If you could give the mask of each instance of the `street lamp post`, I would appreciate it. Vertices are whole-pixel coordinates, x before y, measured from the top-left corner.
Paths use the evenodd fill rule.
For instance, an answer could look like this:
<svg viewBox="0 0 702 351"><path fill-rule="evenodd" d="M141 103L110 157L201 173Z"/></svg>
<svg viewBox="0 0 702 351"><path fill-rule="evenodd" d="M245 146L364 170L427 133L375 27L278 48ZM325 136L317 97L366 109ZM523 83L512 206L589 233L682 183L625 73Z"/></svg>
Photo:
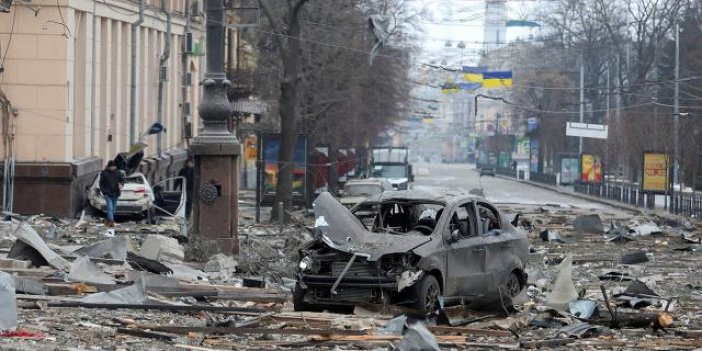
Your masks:
<svg viewBox="0 0 702 351"><path fill-rule="evenodd" d="M241 153L241 146L235 135L228 130L228 122L231 116L231 106L227 98L227 89L231 84L226 78L224 70L224 0L206 0L206 69L202 83L203 95L198 110L203 124L201 132L193 141L191 149L195 159L193 210L194 233L197 237L205 254L223 253L227 254L238 253L238 158Z"/></svg>

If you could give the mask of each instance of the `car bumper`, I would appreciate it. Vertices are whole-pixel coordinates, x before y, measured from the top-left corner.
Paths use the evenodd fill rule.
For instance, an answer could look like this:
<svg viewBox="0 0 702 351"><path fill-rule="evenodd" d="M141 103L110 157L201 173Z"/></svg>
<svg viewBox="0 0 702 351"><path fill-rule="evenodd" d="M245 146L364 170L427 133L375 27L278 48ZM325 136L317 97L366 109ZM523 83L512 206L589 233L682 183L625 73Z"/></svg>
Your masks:
<svg viewBox="0 0 702 351"><path fill-rule="evenodd" d="M387 277L346 277L342 279L335 289L335 293L330 292L339 277L335 276L301 274L298 277L298 284L305 289L305 294L304 299L307 304L318 306L333 306L363 304L376 304L393 297L397 292L398 285L396 279Z"/></svg>
<svg viewBox="0 0 702 351"><path fill-rule="evenodd" d="M138 214L147 211L150 207L145 204L122 204L118 203L115 210L115 214ZM96 206L93 206L102 212L107 212L107 208L105 204L100 204Z"/></svg>

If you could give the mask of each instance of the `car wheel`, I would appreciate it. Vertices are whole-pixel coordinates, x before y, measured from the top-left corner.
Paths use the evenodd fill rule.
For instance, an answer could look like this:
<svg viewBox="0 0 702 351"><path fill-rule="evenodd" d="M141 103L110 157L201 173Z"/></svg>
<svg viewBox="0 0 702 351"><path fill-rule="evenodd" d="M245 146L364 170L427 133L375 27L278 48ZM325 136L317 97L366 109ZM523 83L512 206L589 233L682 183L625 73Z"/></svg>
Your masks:
<svg viewBox="0 0 702 351"><path fill-rule="evenodd" d="M501 292L506 294L508 297L513 298L517 296L521 291L521 285L518 276L516 272L511 272L507 279L502 287Z"/></svg>
<svg viewBox="0 0 702 351"><path fill-rule="evenodd" d="M436 278L430 274L425 274L421 281L415 285L415 295L416 299L415 308L421 315L426 315L439 309L440 307L439 299L441 294L440 286Z"/></svg>

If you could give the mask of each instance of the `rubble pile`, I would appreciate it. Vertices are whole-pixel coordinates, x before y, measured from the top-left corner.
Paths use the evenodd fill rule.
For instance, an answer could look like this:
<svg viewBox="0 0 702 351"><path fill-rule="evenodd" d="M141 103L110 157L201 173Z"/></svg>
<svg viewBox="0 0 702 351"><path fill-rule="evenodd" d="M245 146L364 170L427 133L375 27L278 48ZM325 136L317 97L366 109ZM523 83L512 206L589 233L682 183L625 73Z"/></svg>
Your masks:
<svg viewBox="0 0 702 351"><path fill-rule="evenodd" d="M404 350L473 349L481 350L538 348L565 350L622 349L702 349L702 256L702 224L667 218L549 206L505 205L500 207L510 216L520 212L519 227L528 232L531 245L528 268L528 284L518 297L492 309L470 309L478 306L457 306L443 309L425 318L406 308L397 306L356 306L352 315L323 312L293 312L291 291L299 258L297 249L313 235L305 225L284 226L247 224L239 229L240 256L214 255L196 263L186 260L190 244L176 224L125 223L115 228L114 237L95 219L84 217L79 222L47 217L7 217L0 225L0 350L140 350L315 349L344 350L367 349Z"/></svg>

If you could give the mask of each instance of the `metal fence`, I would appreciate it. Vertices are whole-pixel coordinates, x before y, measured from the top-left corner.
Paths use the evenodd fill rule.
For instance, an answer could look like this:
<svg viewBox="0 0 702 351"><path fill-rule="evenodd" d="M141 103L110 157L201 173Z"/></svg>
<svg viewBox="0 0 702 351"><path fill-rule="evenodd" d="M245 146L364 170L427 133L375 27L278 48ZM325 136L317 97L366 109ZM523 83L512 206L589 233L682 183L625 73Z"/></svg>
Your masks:
<svg viewBox="0 0 702 351"><path fill-rule="evenodd" d="M575 191L581 193L613 200L634 206L641 207L654 204L653 198L654 194L649 194L642 191L637 184L617 183L607 183L603 184L583 182L577 182L574 186ZM688 217L702 217L702 194L694 193L684 193L672 196L669 208L670 213Z"/></svg>
<svg viewBox="0 0 702 351"><path fill-rule="evenodd" d="M698 218L702 217L702 195L695 193L684 193L678 194L672 197L670 209L671 212L676 214L688 217L694 217Z"/></svg>
<svg viewBox="0 0 702 351"><path fill-rule="evenodd" d="M531 181L549 185L557 185L557 179L556 175L536 172L530 172L529 175L529 180Z"/></svg>
<svg viewBox="0 0 702 351"><path fill-rule="evenodd" d="M595 183L578 181L574 185L574 190L577 192L590 195L609 199L636 206L643 207L646 203L648 194L642 192L637 185L622 183Z"/></svg>

